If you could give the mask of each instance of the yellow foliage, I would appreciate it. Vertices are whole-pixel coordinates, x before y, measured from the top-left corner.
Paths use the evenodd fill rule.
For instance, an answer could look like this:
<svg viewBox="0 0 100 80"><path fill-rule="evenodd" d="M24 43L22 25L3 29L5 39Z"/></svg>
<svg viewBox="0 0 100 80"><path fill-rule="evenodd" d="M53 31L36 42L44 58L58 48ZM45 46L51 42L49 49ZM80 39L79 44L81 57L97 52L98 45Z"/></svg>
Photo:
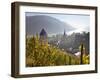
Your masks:
<svg viewBox="0 0 100 80"><path fill-rule="evenodd" d="M83 64L89 64L90 59L89 61L89 55L83 55Z"/></svg>
<svg viewBox="0 0 100 80"><path fill-rule="evenodd" d="M80 59L75 56L68 53L64 51L63 51L56 47L49 44L44 45L40 45L42 44L40 43L38 35L36 37L34 36L30 38L27 38L26 41L26 65L27 67L42 66L52 66L67 65L79 65L80 63ZM86 64L89 63L89 62L88 58L90 58L86 56L85 55L83 60L85 64L86 62Z"/></svg>

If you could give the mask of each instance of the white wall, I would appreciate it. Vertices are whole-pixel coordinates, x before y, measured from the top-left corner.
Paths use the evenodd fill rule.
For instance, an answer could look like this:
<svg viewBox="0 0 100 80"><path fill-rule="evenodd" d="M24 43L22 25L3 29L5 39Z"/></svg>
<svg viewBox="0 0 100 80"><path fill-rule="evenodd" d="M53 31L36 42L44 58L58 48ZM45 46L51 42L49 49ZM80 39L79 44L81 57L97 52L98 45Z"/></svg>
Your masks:
<svg viewBox="0 0 100 80"><path fill-rule="evenodd" d="M11 77L10 75L11 73L10 74L11 62L11 2L16 1L14 0L0 0L1 1L0 4L0 80L16 80L16 79ZM28 78L24 79L26 78L18 79L21 80L34 80L32 79L37 80L99 80L100 78L100 70L99 68L99 73L95 74L86 74L74 75L60 76L46 77L32 78ZM34 2L49 3L63 4L67 4L82 5L94 6L98 6L99 8L99 10L100 10L100 0L15 0L18 1L27 1ZM97 61L100 61L100 57L99 59L100 55L100 51L99 49L98 56L99 60ZM100 20L100 11L99 12L98 14L99 21L98 19L98 23ZM98 44L100 44L100 36L98 39ZM98 66L100 69L100 62L98 62ZM99 28L98 31L100 30L100 27L97 28ZM97 26L100 26L100 22L99 25ZM98 34L100 34L99 31ZM99 48L100 46L100 45L98 46Z"/></svg>

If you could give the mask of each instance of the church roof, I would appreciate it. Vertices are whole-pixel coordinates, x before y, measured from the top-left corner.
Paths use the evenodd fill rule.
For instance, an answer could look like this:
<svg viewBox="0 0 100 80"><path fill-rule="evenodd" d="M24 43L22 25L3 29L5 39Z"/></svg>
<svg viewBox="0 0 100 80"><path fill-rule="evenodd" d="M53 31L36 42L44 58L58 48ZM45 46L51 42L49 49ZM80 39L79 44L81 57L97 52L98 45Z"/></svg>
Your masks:
<svg viewBox="0 0 100 80"><path fill-rule="evenodd" d="M47 36L47 34L44 28L43 28L40 33L40 36Z"/></svg>

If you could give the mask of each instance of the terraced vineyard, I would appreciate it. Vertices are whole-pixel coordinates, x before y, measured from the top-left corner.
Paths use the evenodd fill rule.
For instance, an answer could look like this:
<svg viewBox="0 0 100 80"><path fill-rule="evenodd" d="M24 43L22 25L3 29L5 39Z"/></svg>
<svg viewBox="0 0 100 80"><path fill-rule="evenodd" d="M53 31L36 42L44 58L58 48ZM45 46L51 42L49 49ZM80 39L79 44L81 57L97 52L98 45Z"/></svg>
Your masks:
<svg viewBox="0 0 100 80"><path fill-rule="evenodd" d="M30 67L43 66L54 66L69 65L79 65L80 63L81 58L80 60L80 58L70 53L66 52L65 51L60 49L57 47L53 46L49 44L41 45L41 43L40 43L38 35L37 36L29 37L27 37L26 42L26 67ZM83 63L85 64L89 64L89 56L87 56L83 55Z"/></svg>

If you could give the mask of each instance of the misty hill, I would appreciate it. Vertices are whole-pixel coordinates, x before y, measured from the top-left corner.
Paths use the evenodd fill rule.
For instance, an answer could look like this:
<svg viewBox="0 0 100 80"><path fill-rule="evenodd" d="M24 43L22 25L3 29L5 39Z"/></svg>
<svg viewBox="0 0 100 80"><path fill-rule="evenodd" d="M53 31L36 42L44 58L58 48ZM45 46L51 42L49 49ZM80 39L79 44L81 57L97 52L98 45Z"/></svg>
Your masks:
<svg viewBox="0 0 100 80"><path fill-rule="evenodd" d="M67 32L73 30L74 28L68 24L66 24L66 23L59 20L53 17L44 15L38 15L34 16L26 16L26 32L28 35L32 35L40 32L43 27L47 32L49 34L58 34L63 32L65 28Z"/></svg>

